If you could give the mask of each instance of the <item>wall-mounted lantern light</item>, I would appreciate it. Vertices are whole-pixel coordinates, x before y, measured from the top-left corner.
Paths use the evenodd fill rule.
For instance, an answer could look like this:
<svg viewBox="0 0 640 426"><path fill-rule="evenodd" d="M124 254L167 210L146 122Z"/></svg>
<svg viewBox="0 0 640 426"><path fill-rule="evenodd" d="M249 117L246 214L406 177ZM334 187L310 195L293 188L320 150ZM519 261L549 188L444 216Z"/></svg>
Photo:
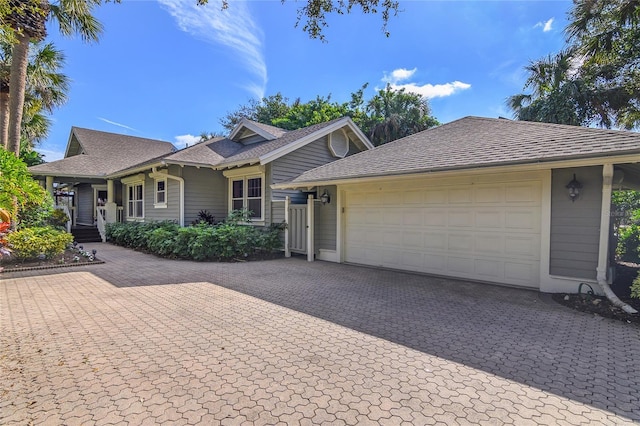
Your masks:
<svg viewBox="0 0 640 426"><path fill-rule="evenodd" d="M327 190L325 189L323 193L320 198L321 201L323 205L329 203L330 203L330 197Z"/></svg>
<svg viewBox="0 0 640 426"><path fill-rule="evenodd" d="M569 191L569 196L572 202L574 202L578 197L583 186L579 181L577 181L575 173L573 174L573 178L566 186L566 187Z"/></svg>

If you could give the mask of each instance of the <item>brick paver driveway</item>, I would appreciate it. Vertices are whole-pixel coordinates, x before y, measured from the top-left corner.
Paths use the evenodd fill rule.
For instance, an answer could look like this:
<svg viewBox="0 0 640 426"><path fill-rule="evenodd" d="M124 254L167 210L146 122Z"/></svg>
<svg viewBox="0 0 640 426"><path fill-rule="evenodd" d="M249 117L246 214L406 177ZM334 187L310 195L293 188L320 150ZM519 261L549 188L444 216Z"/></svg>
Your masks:
<svg viewBox="0 0 640 426"><path fill-rule="evenodd" d="M0 424L303 424L622 424L640 421L640 327L573 312L541 299L533 292L321 262L310 264L299 258L239 264L216 264L169 261L107 245L95 245L106 265L53 271L46 274L18 273L0 275Z"/></svg>

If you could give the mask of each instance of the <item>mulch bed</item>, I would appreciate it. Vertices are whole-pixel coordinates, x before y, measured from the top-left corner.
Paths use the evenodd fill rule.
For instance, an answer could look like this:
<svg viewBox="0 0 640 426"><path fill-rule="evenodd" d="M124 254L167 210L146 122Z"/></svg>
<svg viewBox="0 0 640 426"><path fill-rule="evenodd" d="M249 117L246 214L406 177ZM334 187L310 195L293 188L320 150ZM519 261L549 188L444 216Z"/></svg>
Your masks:
<svg viewBox="0 0 640 426"><path fill-rule="evenodd" d="M0 272L14 272L34 270L85 266L89 264L103 264L105 262L96 258L92 261L88 258L79 254L78 249L68 249L63 253L46 260L32 259L18 260L12 257L0 259ZM78 259L75 260L76 255Z"/></svg>
<svg viewBox="0 0 640 426"><path fill-rule="evenodd" d="M609 302L606 298L588 294L554 294L553 299L557 302L563 305L582 312L590 313L594 315L617 320L633 324L640 324L640 303L640 299L635 299L630 297L630 287L632 282L636 277L640 269L640 265L625 263L620 263L616 265L616 278L612 286L614 293L624 302L636 309L639 313L637 314L628 314Z"/></svg>

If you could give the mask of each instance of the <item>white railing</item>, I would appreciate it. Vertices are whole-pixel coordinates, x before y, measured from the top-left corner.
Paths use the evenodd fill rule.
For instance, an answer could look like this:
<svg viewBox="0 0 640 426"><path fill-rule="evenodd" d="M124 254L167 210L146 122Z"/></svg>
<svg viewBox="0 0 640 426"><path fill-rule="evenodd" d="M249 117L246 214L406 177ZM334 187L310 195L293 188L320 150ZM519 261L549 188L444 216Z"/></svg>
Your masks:
<svg viewBox="0 0 640 426"><path fill-rule="evenodd" d="M116 222L120 223L124 222L124 208L123 206L119 206L117 207L116 216Z"/></svg>
<svg viewBox="0 0 640 426"><path fill-rule="evenodd" d="M97 208L97 212L96 216L97 220L97 228L100 234L103 243L104 242L106 241L106 231L105 227L106 221L106 208L102 206L98 207Z"/></svg>
<svg viewBox="0 0 640 426"><path fill-rule="evenodd" d="M65 225L67 233L71 233L72 221L72 216L70 211L69 210L68 206L64 205L58 205L60 206L55 206L56 209L61 210L66 214L68 219Z"/></svg>

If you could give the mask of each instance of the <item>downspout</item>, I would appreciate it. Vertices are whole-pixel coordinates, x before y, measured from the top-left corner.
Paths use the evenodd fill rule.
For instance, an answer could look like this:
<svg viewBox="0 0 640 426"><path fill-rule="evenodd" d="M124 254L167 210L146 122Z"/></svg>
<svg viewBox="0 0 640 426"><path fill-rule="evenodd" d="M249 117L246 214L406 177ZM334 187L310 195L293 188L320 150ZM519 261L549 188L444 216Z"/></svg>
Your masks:
<svg viewBox="0 0 640 426"><path fill-rule="evenodd" d="M179 226L184 227L184 178L172 175L167 172L166 174L157 172L157 167L152 167L152 175L166 177L166 178L175 180L179 182L179 196L180 200L179 207Z"/></svg>
<svg viewBox="0 0 640 426"><path fill-rule="evenodd" d="M608 256L609 235L610 225L610 217L612 189L612 183L614 171L612 163L603 165L603 176L602 199L601 213L600 234L599 254L597 270L597 281L602 290L609 301L620 308L627 313L634 314L639 312L629 305L620 300L612 290L607 280Z"/></svg>

